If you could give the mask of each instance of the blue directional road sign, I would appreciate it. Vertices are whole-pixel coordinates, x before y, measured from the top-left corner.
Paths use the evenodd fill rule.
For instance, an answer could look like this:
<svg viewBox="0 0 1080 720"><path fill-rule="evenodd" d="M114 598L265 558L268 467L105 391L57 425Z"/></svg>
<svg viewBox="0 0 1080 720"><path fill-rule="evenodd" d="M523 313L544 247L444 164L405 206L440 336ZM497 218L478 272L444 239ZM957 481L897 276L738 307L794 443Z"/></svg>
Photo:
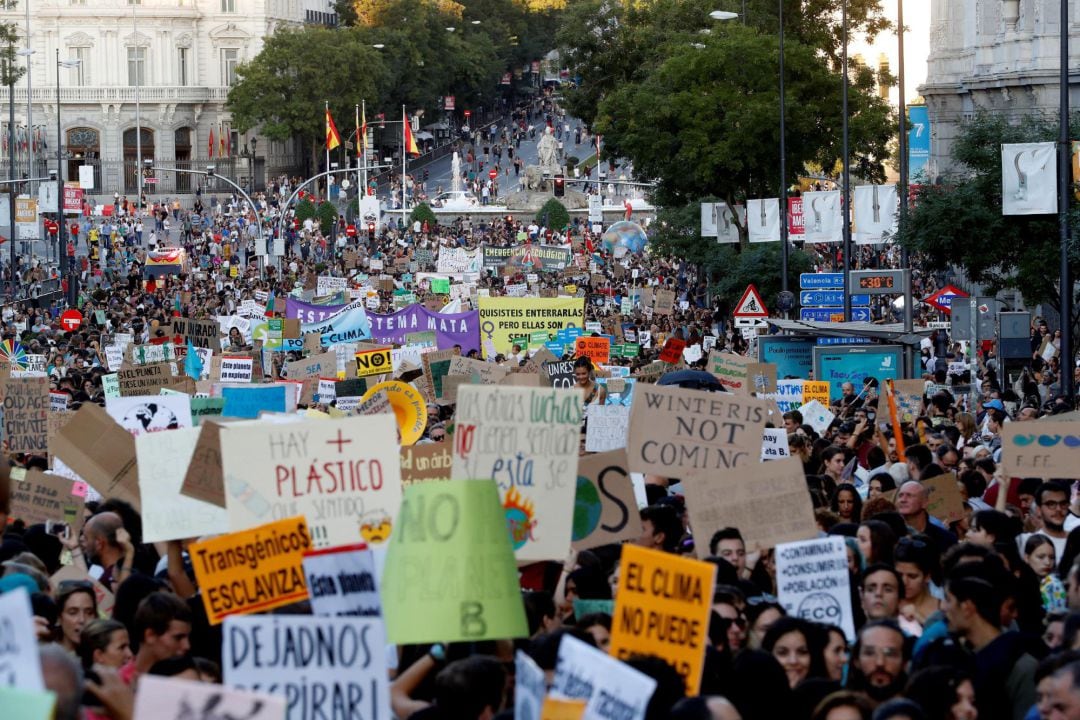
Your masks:
<svg viewBox="0 0 1080 720"><path fill-rule="evenodd" d="M843 290L804 290L800 292L800 305L805 306L842 307L843 303L844 294ZM869 295L851 295L851 303L854 306L869 307Z"/></svg>
<svg viewBox="0 0 1080 720"><path fill-rule="evenodd" d="M843 312L842 308L820 307L804 307L800 309L800 319L809 321L826 322L833 321L835 315L838 321L842 320ZM852 321L857 321L868 322L871 320L869 307L853 307L851 310L851 317Z"/></svg>
<svg viewBox="0 0 1080 720"><path fill-rule="evenodd" d="M800 273L800 289L832 289L844 287L844 273Z"/></svg>

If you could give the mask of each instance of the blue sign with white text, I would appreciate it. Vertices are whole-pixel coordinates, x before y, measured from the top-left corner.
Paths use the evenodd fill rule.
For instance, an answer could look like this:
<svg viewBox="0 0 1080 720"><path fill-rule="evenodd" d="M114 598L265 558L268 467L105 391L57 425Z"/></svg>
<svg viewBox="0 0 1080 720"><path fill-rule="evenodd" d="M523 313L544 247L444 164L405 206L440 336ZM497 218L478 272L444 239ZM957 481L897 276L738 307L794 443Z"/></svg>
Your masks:
<svg viewBox="0 0 1080 720"><path fill-rule="evenodd" d="M804 307L800 309L800 319L806 321L828 322L832 321L832 315L842 316L843 312L842 308L824 307ZM866 307L852 307L851 312L851 321L869 322L871 319L870 310Z"/></svg>
<svg viewBox="0 0 1080 720"><path fill-rule="evenodd" d="M791 378L806 379L811 377L813 366L812 352L814 347L814 340L810 338L790 336L758 336L758 361L764 363L772 363L777 366L777 379Z"/></svg>
<svg viewBox="0 0 1080 720"><path fill-rule="evenodd" d="M843 307L844 295L843 290L802 290L800 294L800 305L805 306L834 307ZM851 305L869 307L869 295L851 295Z"/></svg>
<svg viewBox="0 0 1080 720"><path fill-rule="evenodd" d="M844 273L800 273L800 289L832 289L844 287Z"/></svg>
<svg viewBox="0 0 1080 720"><path fill-rule="evenodd" d="M908 147L909 161L908 165L910 178L914 181L918 180L920 174L925 175L931 149L931 131L927 105L917 105L908 107L909 117L909 134Z"/></svg>

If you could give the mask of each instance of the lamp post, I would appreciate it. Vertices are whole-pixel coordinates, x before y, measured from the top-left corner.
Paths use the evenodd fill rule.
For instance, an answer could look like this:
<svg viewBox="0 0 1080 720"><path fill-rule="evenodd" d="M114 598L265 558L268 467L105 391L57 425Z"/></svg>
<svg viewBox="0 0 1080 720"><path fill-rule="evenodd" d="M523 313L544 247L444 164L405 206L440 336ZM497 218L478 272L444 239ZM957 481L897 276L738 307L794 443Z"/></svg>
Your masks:
<svg viewBox="0 0 1080 720"><path fill-rule="evenodd" d="M850 201L849 142L848 104L848 37L847 0L842 0L842 60L841 64L842 84L842 101L841 105L842 117L842 225L844 285L843 307L844 321L850 321L852 316L850 291L851 251Z"/></svg>
<svg viewBox="0 0 1080 720"><path fill-rule="evenodd" d="M31 56L36 52L27 46L17 51L17 55L26 58L27 96L27 140L28 160L27 177L29 178L35 175L33 166L34 162L34 141L32 119L32 99ZM26 23L27 42L29 45L29 3L27 3L27 14ZM33 195L33 183L29 184L29 194Z"/></svg>
<svg viewBox="0 0 1080 720"><path fill-rule="evenodd" d="M248 140L249 152L248 154L249 158L249 190L255 191L254 174L255 157L257 144L257 137L253 137Z"/></svg>
<svg viewBox="0 0 1080 720"><path fill-rule="evenodd" d="M1061 338L1060 355L1062 362L1060 385L1061 392L1072 404L1074 391L1072 339L1072 321L1073 287L1069 264L1070 229L1068 216L1071 187L1071 169L1069 127L1069 32L1070 24L1068 0L1060 0L1059 117L1058 160L1058 209L1060 256L1060 296Z"/></svg>
<svg viewBox="0 0 1080 720"><path fill-rule="evenodd" d="M57 190L58 230L58 245L61 278L67 269L69 275L68 294L68 306L73 308L77 307L78 287L78 276L72 262L74 258L68 258L66 243L66 224L64 214L64 202L63 193L64 183L62 130L60 112L61 105L60 82L60 68L73 68L78 66L79 60L61 60L59 48L56 48L56 119L57 141L56 145L57 159L57 170L56 174Z"/></svg>
<svg viewBox="0 0 1080 720"><path fill-rule="evenodd" d="M906 221L908 201L908 178L909 168L905 89L905 76L903 0L898 0L897 26L898 30L898 74L899 94L898 113L900 122L898 140L899 166L899 226L903 228ZM910 254L906 246L901 246L901 268L907 270L907 279L904 286L904 302L903 321L905 334L910 335L913 331L913 307ZM906 372L914 376L915 369L914 360L914 346L905 344L905 354Z"/></svg>
<svg viewBox="0 0 1080 720"><path fill-rule="evenodd" d="M789 230L787 222L788 208L788 203L786 177L786 123L785 74L784 17L783 12L784 0L778 0L779 20L779 126L780 184L781 196L780 219L781 249L781 292L789 292L788 281L789 249Z"/></svg>

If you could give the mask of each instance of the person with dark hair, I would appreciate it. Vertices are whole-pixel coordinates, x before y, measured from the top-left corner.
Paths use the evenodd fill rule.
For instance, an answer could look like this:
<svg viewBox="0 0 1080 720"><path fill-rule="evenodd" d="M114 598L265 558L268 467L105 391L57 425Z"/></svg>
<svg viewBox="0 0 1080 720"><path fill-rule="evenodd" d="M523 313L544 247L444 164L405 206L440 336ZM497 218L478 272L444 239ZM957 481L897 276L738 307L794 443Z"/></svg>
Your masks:
<svg viewBox="0 0 1080 720"><path fill-rule="evenodd" d="M909 478L914 481L931 478L943 473L941 467L934 464L934 453L927 445L917 444L905 448L905 454Z"/></svg>
<svg viewBox="0 0 1080 720"><path fill-rule="evenodd" d="M860 583L860 592L863 610L868 620L895 620L898 616L900 603L904 598L904 586L901 574L892 566L881 563L875 563L867 567L863 572Z"/></svg>
<svg viewBox="0 0 1080 720"><path fill-rule="evenodd" d="M96 619L91 621L82 629L78 651L84 669L88 670L96 664L100 664L117 669L121 668L131 660L133 656L129 643L129 637L126 627L116 620L104 619Z"/></svg>
<svg viewBox="0 0 1080 720"><path fill-rule="evenodd" d="M685 697L685 682L672 665L659 657L648 655L635 655L624 662L632 668L655 680L657 684L646 708L645 715L645 720L666 720L672 708L677 702Z"/></svg>
<svg viewBox="0 0 1080 720"><path fill-rule="evenodd" d="M1042 524L1041 528L1033 533L1021 534L1017 540L1018 550L1022 553L1027 540L1034 534L1045 535L1053 544L1055 557L1064 557L1068 535L1065 524L1069 511L1070 495L1070 487L1062 481L1050 480L1040 485L1035 494L1034 499L1037 515Z"/></svg>
<svg viewBox="0 0 1080 720"><path fill-rule="evenodd" d="M892 565L896 536L890 526L882 520L870 519L861 522L856 534L856 539L866 564L883 563Z"/></svg>
<svg viewBox="0 0 1080 720"><path fill-rule="evenodd" d="M993 547L996 542L1014 542L1023 527L1019 520L997 510L982 510L973 514L968 532L965 538L967 542Z"/></svg>
<svg viewBox="0 0 1080 720"><path fill-rule="evenodd" d="M683 533L683 524L675 509L668 505L650 505L640 511L642 533L636 544L644 547L673 553L677 552Z"/></svg>
<svg viewBox="0 0 1080 720"><path fill-rule="evenodd" d="M491 656L475 655L470 657L454 661L441 670L435 678L434 704L407 717L419 720L437 719L444 720L488 720L502 709L505 696L506 673L501 662Z"/></svg>
<svg viewBox="0 0 1080 720"><path fill-rule="evenodd" d="M560 622L551 594L543 591L528 591L523 593L522 597L527 619L530 637L534 637L539 634L549 632L558 626Z"/></svg>
<svg viewBox="0 0 1080 720"><path fill-rule="evenodd" d="M896 488L896 481L890 473L884 470L880 470L872 474L867 481L868 489L868 498L873 498L885 494L892 493Z"/></svg>
<svg viewBox="0 0 1080 720"><path fill-rule="evenodd" d="M924 711L928 720L976 720L978 713L975 700L975 690L971 676L963 670L945 666L937 666L922 669L912 675L904 691L905 696L919 704Z"/></svg>
<svg viewBox="0 0 1080 720"><path fill-rule="evenodd" d="M724 695L735 706L743 720L776 720L793 717L794 699L786 673L772 654L761 650L745 650L735 658Z"/></svg>
<svg viewBox="0 0 1080 720"><path fill-rule="evenodd" d="M905 637L898 624L892 620L875 620L869 622L859 629L853 653L853 662L848 684L848 688L865 692L876 702L883 702L900 694L907 681L905 670L907 661Z"/></svg>
<svg viewBox="0 0 1080 720"><path fill-rule="evenodd" d="M187 654L160 660L152 665L146 674L151 675L176 678L194 681L200 680L199 671L192 657Z"/></svg>
<svg viewBox="0 0 1080 720"><path fill-rule="evenodd" d="M575 387L582 391L585 406L592 404L604 405L607 397L606 387L596 381L594 368L590 358L582 356L575 361L573 366L575 379Z"/></svg>
<svg viewBox="0 0 1080 720"><path fill-rule="evenodd" d="M928 720L925 714L917 703L905 698L894 698L883 703L876 708L872 716L872 720Z"/></svg>
<svg viewBox="0 0 1080 720"><path fill-rule="evenodd" d="M1003 573L990 571L981 564L966 563L956 567L947 579L945 599L942 607L950 632L966 641L973 651L976 699L981 717L1011 717L1015 720L1022 720L1035 701L1034 684L1035 659L1027 652L1025 641L1017 631L1001 632L1001 611L1005 596L1000 588L1004 585ZM1009 714L1001 715L1001 708L1010 708Z"/></svg>
<svg viewBox="0 0 1080 720"><path fill-rule="evenodd" d="M830 500L830 509L837 514L841 522L852 523L857 523L861 520L862 500L857 490L853 484L844 482L838 485Z"/></svg>
<svg viewBox="0 0 1080 720"><path fill-rule="evenodd" d="M696 696L682 699L675 704L668 716L668 720L741 720L741 717L733 704L724 697L714 696Z"/></svg>
<svg viewBox="0 0 1080 720"><path fill-rule="evenodd" d="M609 651L611 635L612 617L606 613L597 612L584 615L576 620L575 626L590 635L599 649L606 653Z"/></svg>
<svg viewBox="0 0 1080 720"><path fill-rule="evenodd" d="M1080 661L1074 661L1057 670L1051 677L1046 700L1046 708L1047 712L1044 717L1054 720L1077 720L1080 716ZM1040 703L1040 712L1043 704Z"/></svg>
<svg viewBox="0 0 1080 720"><path fill-rule="evenodd" d="M148 671L157 661L187 654L190 650L191 612L184 601L172 593L161 591L147 596L139 605L134 618L135 636L138 640L139 646L135 656L120 672L121 678L130 685L140 675Z"/></svg>
<svg viewBox="0 0 1080 720"><path fill-rule="evenodd" d="M1055 687L1058 683L1055 677L1059 671L1080 661L1080 651L1071 650L1066 651L1051 655L1041 661L1036 669L1034 677L1036 688L1037 703L1036 708L1040 720L1051 717L1051 709L1055 699ZM1067 700L1059 697L1057 711L1062 712L1066 709L1061 704L1061 700ZM1066 679L1071 683L1071 679L1061 678Z"/></svg>
<svg viewBox="0 0 1080 720"><path fill-rule="evenodd" d="M739 577L743 577L746 569L746 551L745 542L738 528L727 527L715 532L709 542L710 555L722 558L735 567Z"/></svg>
<svg viewBox="0 0 1080 720"><path fill-rule="evenodd" d="M869 698L863 694L846 690L842 690L830 694L821 701L814 710L811 716L811 720L871 720L873 705Z"/></svg>
<svg viewBox="0 0 1080 720"><path fill-rule="evenodd" d="M774 622L762 640L762 649L773 654L784 669L789 682L789 686L793 689L808 678L826 678L828 675L824 660L825 635L820 627L800 618L792 617L783 617Z"/></svg>
<svg viewBox="0 0 1080 720"><path fill-rule="evenodd" d="M774 623L781 618L786 616L786 612L778 602L767 601L763 601L750 604L745 609L747 624L747 633L748 647L755 649L760 649L765 635Z"/></svg>
<svg viewBox="0 0 1080 720"><path fill-rule="evenodd" d="M97 617L97 600L92 584L88 581L67 581L60 584L56 597L58 609L58 620L55 630L58 643L68 651L74 653L78 650L82 631L85 625Z"/></svg>
<svg viewBox="0 0 1080 720"><path fill-rule="evenodd" d="M844 449L833 445L824 449L821 454L822 465L821 474L825 496L829 498L833 497L838 485L843 482L843 471L847 462Z"/></svg>
<svg viewBox="0 0 1080 720"><path fill-rule="evenodd" d="M895 567L901 577L904 588L904 600L900 607L901 627L911 622L918 635L929 618L939 611L939 601L931 592L931 582L937 576L940 569L940 559L937 551L925 536L916 536L903 537L897 545L895 555Z"/></svg>

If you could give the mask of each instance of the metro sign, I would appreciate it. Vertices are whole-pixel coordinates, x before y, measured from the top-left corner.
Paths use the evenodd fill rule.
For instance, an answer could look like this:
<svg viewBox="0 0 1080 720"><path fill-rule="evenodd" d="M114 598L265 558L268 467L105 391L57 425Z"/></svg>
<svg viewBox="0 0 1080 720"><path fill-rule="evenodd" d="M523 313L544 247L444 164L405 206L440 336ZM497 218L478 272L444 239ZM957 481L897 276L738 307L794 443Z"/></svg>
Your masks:
<svg viewBox="0 0 1080 720"><path fill-rule="evenodd" d="M970 296L967 293L950 284L942 288L922 301L947 314L951 314L951 304L954 298L966 298Z"/></svg>

